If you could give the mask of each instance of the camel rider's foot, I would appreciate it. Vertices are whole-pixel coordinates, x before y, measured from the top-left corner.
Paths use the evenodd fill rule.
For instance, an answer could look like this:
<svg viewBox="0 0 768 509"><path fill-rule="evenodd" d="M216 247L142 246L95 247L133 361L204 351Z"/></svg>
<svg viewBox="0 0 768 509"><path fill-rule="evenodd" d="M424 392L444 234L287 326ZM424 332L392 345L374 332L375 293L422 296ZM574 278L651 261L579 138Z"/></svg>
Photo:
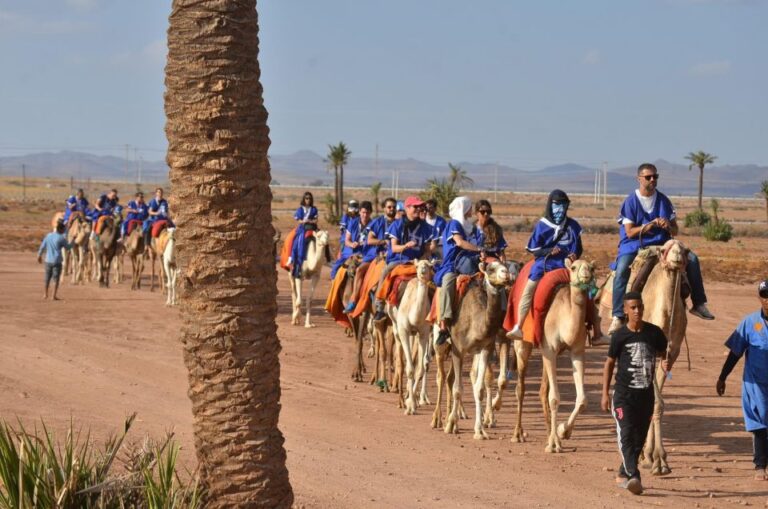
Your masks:
<svg viewBox="0 0 768 509"><path fill-rule="evenodd" d="M613 316L608 330L608 335L611 336L624 325L624 318L619 316Z"/></svg>
<svg viewBox="0 0 768 509"><path fill-rule="evenodd" d="M694 315L702 319L707 320L714 320L715 316L711 314L706 305L706 303L703 303L692 307L689 312Z"/></svg>
<svg viewBox="0 0 768 509"><path fill-rule="evenodd" d="M450 333L448 329L440 329L434 345L439 346L445 344L450 337Z"/></svg>
<svg viewBox="0 0 768 509"><path fill-rule="evenodd" d="M618 485L626 489L631 493L635 495L639 495L643 493L643 488L640 479L637 477L633 477Z"/></svg>
<svg viewBox="0 0 768 509"><path fill-rule="evenodd" d="M348 314L355 310L356 304L354 301L352 301L348 303L344 310L344 314Z"/></svg>
<svg viewBox="0 0 768 509"><path fill-rule="evenodd" d="M601 332L600 333L595 335L592 341L592 346L606 345L610 344L611 340L610 336L606 335Z"/></svg>
<svg viewBox="0 0 768 509"><path fill-rule="evenodd" d="M381 310L377 310L374 316L373 321L378 322L383 321L386 317L385 311Z"/></svg>
<svg viewBox="0 0 768 509"><path fill-rule="evenodd" d="M508 331L506 334L506 338L509 339L514 340L519 339L523 339L523 334L522 330L518 324L515 324L515 325L512 330Z"/></svg>

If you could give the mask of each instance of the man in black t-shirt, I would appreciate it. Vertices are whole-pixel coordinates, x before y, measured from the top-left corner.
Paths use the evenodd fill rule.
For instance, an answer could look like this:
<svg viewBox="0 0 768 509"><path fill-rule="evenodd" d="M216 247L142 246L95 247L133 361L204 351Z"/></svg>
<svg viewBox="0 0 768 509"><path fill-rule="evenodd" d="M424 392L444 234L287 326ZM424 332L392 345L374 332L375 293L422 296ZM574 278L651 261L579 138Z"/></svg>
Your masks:
<svg viewBox="0 0 768 509"><path fill-rule="evenodd" d="M637 292L628 292L624 298L624 310L629 322L613 333L604 369L601 408L606 412L612 411L616 422L622 460L618 478L620 486L627 489L635 495L643 492L638 465L638 460L641 453L653 414L654 402L655 357L663 357L661 367L667 373L673 365L666 360L667 339L660 327L642 320L644 308L641 294ZM612 405L609 396L609 391L614 368L618 362Z"/></svg>

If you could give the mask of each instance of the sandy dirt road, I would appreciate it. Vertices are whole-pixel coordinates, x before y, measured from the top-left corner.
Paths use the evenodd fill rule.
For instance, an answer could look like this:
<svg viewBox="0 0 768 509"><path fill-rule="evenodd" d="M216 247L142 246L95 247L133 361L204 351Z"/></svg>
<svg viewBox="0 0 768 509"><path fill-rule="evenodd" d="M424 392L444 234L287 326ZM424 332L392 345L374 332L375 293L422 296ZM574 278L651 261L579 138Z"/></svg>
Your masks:
<svg viewBox="0 0 768 509"><path fill-rule="evenodd" d="M744 314L758 307L754 287L717 283L707 288L716 322L689 321L692 370L687 372L684 350L667 390L666 438L673 473L663 478L644 477L647 493L637 498L615 488L613 481L619 461L612 418L599 412L600 371L607 347L588 350L586 378L589 404L563 454L544 454L545 435L537 395L540 367L538 353L534 358L524 420L529 435L527 444L510 444L513 416L511 390L488 441L473 441L470 421L461 421L461 435L449 436L430 428L431 406L407 418L396 406L396 397L350 381L353 343L319 309L329 284L321 284L313 311L318 328L309 330L289 325L290 298L287 281L281 272L279 290L283 403L280 426L287 439L288 465L298 507L612 507L620 504L631 507L717 507L766 506L768 482L752 481L750 436L743 430L739 401L741 365L731 377L725 398L714 396L714 384L724 358L723 341ZM42 272L31 253L3 252L0 261L0 412L4 419L32 424L41 417L61 431L71 419L92 427L96 441L120 426L126 414L137 410L140 419L133 435L137 440L145 433L157 436L172 427L184 448L182 460L194 468L190 405L186 396L186 374L177 337L178 311L165 308L160 295L143 290L131 293L127 282L109 289L63 284L60 303L41 301ZM563 414L571 409L574 395L569 361L562 358L559 367ZM471 403L471 391L465 391L465 403Z"/></svg>

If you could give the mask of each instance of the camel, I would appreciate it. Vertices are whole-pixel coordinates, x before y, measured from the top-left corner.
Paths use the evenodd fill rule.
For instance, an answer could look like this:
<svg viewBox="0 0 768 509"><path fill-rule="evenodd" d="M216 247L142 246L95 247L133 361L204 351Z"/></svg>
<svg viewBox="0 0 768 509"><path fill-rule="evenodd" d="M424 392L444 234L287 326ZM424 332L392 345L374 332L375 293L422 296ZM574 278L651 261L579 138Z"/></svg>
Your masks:
<svg viewBox="0 0 768 509"><path fill-rule="evenodd" d="M306 300L306 311L305 328L311 328L315 326L311 321L311 301L317 284L319 280L328 244L329 238L328 232L324 230L316 231L314 235L308 239L307 252L306 256L301 268L300 276L296 278L291 275L289 278L291 288L292 304L292 325L299 325L299 316L301 312L302 280L310 280L310 290Z"/></svg>
<svg viewBox="0 0 768 509"><path fill-rule="evenodd" d="M548 436L545 452L556 453L562 452L562 440L570 438L574 428L576 418L586 408L587 402L584 387L584 354L587 338L586 324L587 306L591 305L587 293L594 284L594 264L583 260L572 261L567 260L565 264L570 273L570 285L558 288L544 320L543 336L541 340L542 364L542 381L540 396L546 420ZM557 356L565 350L569 350L573 368L573 375L576 392L576 399L573 410L565 423L557 424L557 416L560 400L560 396L557 382ZM512 438L512 442L525 442L525 436L522 426L522 411L525 388L525 378L533 344L517 339L514 344L517 364L518 384L516 391L517 401L517 419Z"/></svg>
<svg viewBox="0 0 768 509"><path fill-rule="evenodd" d="M90 243L92 255L94 261L95 279L98 280L101 287L109 287L109 275L111 264L117 249L117 240L119 232L117 223L114 217L110 216L103 220L100 233L97 239Z"/></svg>
<svg viewBox="0 0 768 509"><path fill-rule="evenodd" d="M643 320L661 327L668 341L667 358L669 363L674 363L680 352L681 346L686 334L687 320L684 300L681 295L682 289L682 280L688 257L688 250L679 240L671 239L662 246L653 246L649 248L658 254L659 260L650 273L643 288L642 293L645 310ZM667 462L667 455L662 438L662 420L664 408L662 393L666 377L662 369L658 366L654 385L655 399L654 411L651 425L649 429L641 459L642 465L651 469L652 475L666 475L672 472ZM606 282L601 293L600 302L608 308L611 304L612 275ZM628 287L631 287L635 273L634 266Z"/></svg>
<svg viewBox="0 0 768 509"><path fill-rule="evenodd" d="M126 248L123 242L118 242L116 246L115 255L113 259L115 267L113 282L115 284L120 284L124 280L124 276L123 272L124 268L124 257L127 252Z"/></svg>
<svg viewBox="0 0 768 509"><path fill-rule="evenodd" d="M177 283L177 278L180 271L176 263L175 254L175 235L174 237L175 228L168 228L167 241L163 249L163 254L162 258L164 271L166 275L166 283L167 295L166 306L174 306L178 304L176 291Z"/></svg>
<svg viewBox="0 0 768 509"><path fill-rule="evenodd" d="M139 290L141 286L141 277L143 272L144 254L145 250L144 239L140 225L132 230L128 236L124 238L123 244L123 248L130 258L132 269L132 277L131 290Z"/></svg>
<svg viewBox="0 0 768 509"><path fill-rule="evenodd" d="M158 237L151 237L150 244L147 249L150 259L151 271L150 288L150 292L153 292L155 288L155 263L157 259L160 259L159 268L159 273L158 278L160 282L161 292L164 293L166 292L165 284L166 280L166 276L164 272L164 266L162 258L163 253L159 246L163 246L167 243L168 228L164 228L159 234Z"/></svg>
<svg viewBox="0 0 768 509"><path fill-rule="evenodd" d="M64 259L63 264L62 279L65 273L72 273L71 283L74 284L82 283L87 271L89 251L88 249L91 229L91 223L85 220L82 214L74 214L70 217L67 235L67 240L72 249L63 251Z"/></svg>
<svg viewBox="0 0 768 509"><path fill-rule="evenodd" d="M416 277L407 283L404 293L397 306L387 304L387 313L392 321L395 341L399 346L405 366L406 385L405 390L407 396L403 399L402 391L398 391L400 406L405 408L405 415L414 415L417 406L415 395L417 386L421 381L421 390L418 405L430 405L426 389L426 377L428 369L428 360L430 332L431 325L427 320L431 302L429 291L432 281L434 261L426 260L415 261L416 269ZM417 360L414 367L414 356ZM418 334L418 342L414 341Z"/></svg>
<svg viewBox="0 0 768 509"><path fill-rule="evenodd" d="M510 272L506 265L494 261L486 265L481 263L480 270L484 277L480 284L471 284L459 304L454 324L451 328L451 337L450 342L435 348L437 367L437 402L433 414L432 425L435 429L442 424L441 403L444 382L446 378L443 362L444 357L450 352L452 364L446 381L452 390L450 409L444 427L445 433L458 433L458 421L463 411L461 400L461 380L464 356L469 353L475 356L475 379L473 385L473 393L475 401L475 416L474 439L487 439L488 435L483 428L481 405L483 387L485 383L488 357L504 318L502 308L505 297L503 288L510 283Z"/></svg>

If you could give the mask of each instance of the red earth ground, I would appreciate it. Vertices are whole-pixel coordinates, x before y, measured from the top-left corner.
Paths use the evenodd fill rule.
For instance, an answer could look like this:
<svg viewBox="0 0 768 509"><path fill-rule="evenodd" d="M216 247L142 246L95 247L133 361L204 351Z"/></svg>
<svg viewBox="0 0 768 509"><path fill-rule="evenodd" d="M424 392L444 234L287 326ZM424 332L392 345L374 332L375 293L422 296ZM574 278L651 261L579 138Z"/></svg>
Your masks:
<svg viewBox="0 0 768 509"><path fill-rule="evenodd" d="M726 353L722 344L742 316L758 307L754 285L712 282L708 286L711 308L719 319L709 323L692 317L689 322L691 370L687 369L684 350L666 389L665 439L673 472L664 478L643 477L647 492L638 498L616 488L613 481L619 462L613 420L599 411L600 375L606 347L588 349L586 384L589 404L563 454L544 454L544 425L537 399L539 357L535 354L524 417L529 442L511 444L513 392L509 391L490 441L473 441L470 421L461 421L461 434L452 437L430 428L431 407L420 408L415 416L403 416L394 396L351 381L352 343L320 309L328 284L324 276L313 306L315 329L289 326L290 293L282 270L279 283L279 333L282 344L282 410L279 425L285 436L290 475L298 507L616 507L727 507L768 505L768 482L752 481L750 435L743 430L739 398L741 365L730 378L725 397L717 398L713 387ZM41 419L62 433L71 421L91 428L96 442L120 427L126 414L138 412L138 423L132 437L158 436L171 427L183 447L182 462L194 469L190 404L186 396L186 374L178 341L179 313L163 306L164 299L145 290L130 292L127 282L104 290L93 285L79 286L63 285L60 302L42 302L42 271L31 252L3 252L0 258L0 307L4 322L0 336L0 405L3 419L15 423L17 417L29 427ZM561 415L570 410L574 395L568 360L561 358L559 376L563 400ZM472 418L471 391L464 391L465 403ZM436 396L432 381L429 394Z"/></svg>

